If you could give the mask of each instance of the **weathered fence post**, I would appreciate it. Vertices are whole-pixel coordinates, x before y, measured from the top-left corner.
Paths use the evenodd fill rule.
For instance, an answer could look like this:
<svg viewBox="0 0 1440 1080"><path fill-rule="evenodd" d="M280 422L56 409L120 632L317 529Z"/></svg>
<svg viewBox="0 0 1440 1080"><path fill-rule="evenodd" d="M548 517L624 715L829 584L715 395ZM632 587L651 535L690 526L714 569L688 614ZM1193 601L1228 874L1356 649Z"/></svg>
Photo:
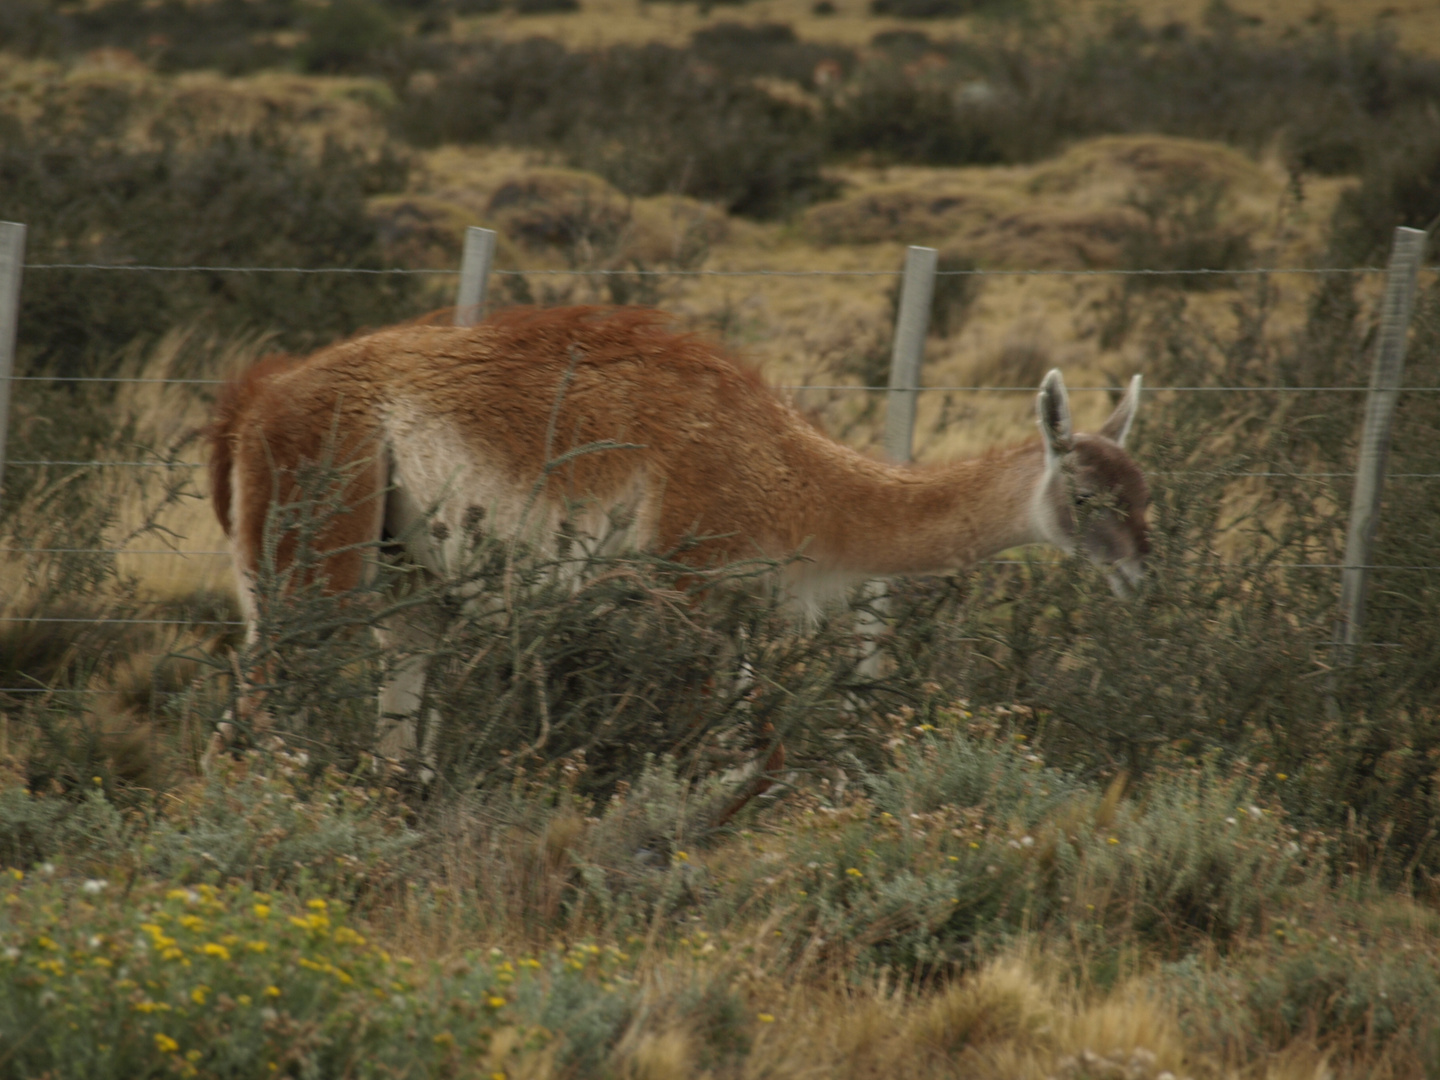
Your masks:
<svg viewBox="0 0 1440 1080"><path fill-rule="evenodd" d="M938 253L933 247L909 246L907 254L898 307L887 398L885 452L895 462L909 462L913 455L913 439L919 384L919 376L932 308ZM866 582L863 593L869 605L858 612L856 622L862 656L857 673L872 680L880 675L879 636L885 627L881 618L887 607L887 584L882 578Z"/></svg>
<svg viewBox="0 0 1440 1080"><path fill-rule="evenodd" d="M920 369L932 309L938 253L934 248L912 246L908 248L900 296L889 379L885 439L886 454L895 462L911 461Z"/></svg>
<svg viewBox="0 0 1440 1080"><path fill-rule="evenodd" d="M495 231L478 227L468 227L466 231L454 319L454 324L458 326L472 326L480 320L497 243L497 235Z"/></svg>
<svg viewBox="0 0 1440 1080"><path fill-rule="evenodd" d="M1391 437L1392 423L1400 391L1409 322L1413 306L1418 270L1424 253L1426 232L1401 226L1395 230L1380 319L1380 332L1367 399L1365 420L1355 480L1342 575L1340 612L1335 634L1335 658L1338 663L1352 663L1362 627L1368 571L1372 563L1375 536Z"/></svg>
<svg viewBox="0 0 1440 1080"><path fill-rule="evenodd" d="M0 221L0 491L3 491L11 391L18 320L18 304L24 260L26 225Z"/></svg>

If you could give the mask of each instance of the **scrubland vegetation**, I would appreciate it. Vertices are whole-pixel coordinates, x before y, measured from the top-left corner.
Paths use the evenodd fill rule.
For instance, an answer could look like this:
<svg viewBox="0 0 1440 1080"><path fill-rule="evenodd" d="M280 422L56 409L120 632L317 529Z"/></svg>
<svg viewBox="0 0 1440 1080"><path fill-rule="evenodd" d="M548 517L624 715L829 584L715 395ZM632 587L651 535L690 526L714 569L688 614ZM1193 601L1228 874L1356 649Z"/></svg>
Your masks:
<svg viewBox="0 0 1440 1080"><path fill-rule="evenodd" d="M662 554L533 556L476 532L462 581L418 583L397 566L357 594L335 598L267 574L262 641L242 642L228 570L222 547L195 465L214 384L265 352L303 348L449 304L451 276L108 272L33 268L25 274L17 374L142 381L14 383L0 549L0 1076L1011 1077L1440 1076L1440 396L1422 389L1401 396L1376 563L1363 644L1350 665L1329 649L1363 395L1293 388L1363 388L1374 343L1379 278L1364 275L940 279L924 377L929 386L1031 386L1055 363L1077 384L1244 388L1148 395L1131 440L1154 488L1152 580L1133 603L1116 601L1093 570L1041 553L892 589L879 676L858 670L853 618L838 612L800 630L770 596L763 562L689 575ZM30 263L453 270L464 224L502 233L493 303L651 302L754 359L776 384L883 386L896 296L891 278L664 278L654 269L893 269L906 242L940 247L943 269L1230 269L1380 265L1394 225L1428 226L1440 213L1440 50L1402 17L1317 9L1264 18L1219 3L1179 16L936 0L805 6L460 0L55 4L24 0L0 6L0 218L28 223ZM439 750L430 784L373 756L374 696L384 658L364 627L399 604L431 618ZM939 459L1030 434L1031 397L934 390L920 402L919 457ZM242 672L274 672L274 727L201 764ZM875 394L824 388L795 397L837 438L875 449L883 411ZM1405 383L1440 387L1440 286L1423 273ZM772 791L723 823L741 769L780 738L788 760ZM303 531L336 511L325 471L282 517ZM1081 427L1108 412L1107 394L1075 394ZM478 613L447 600L458 588L479 595Z"/></svg>

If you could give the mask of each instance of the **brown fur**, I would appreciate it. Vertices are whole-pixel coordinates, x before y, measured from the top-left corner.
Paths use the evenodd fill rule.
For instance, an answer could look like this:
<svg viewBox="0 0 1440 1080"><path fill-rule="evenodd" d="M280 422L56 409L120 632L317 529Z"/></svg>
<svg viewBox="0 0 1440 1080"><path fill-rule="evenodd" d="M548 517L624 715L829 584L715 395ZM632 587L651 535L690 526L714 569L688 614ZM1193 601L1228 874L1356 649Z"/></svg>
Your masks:
<svg viewBox="0 0 1440 1080"><path fill-rule="evenodd" d="M295 498L297 469L325 459L345 469L344 507L319 540L328 587L353 587L364 570L360 551L343 549L391 534L426 536L406 543L421 564L443 563L445 536L464 537L464 519L480 508L491 531L507 536L532 527L543 544L563 521L597 527L608 511L629 510L634 520L632 542L703 565L758 555L780 557L802 549L808 560L794 568L790 583L802 596L869 576L930 572L964 566L1004 548L1037 541L1077 543L1071 489L1104 493L1114 508L1084 526L1084 551L1104 566L1137 563L1147 549L1145 478L1119 445L1133 414L1138 382L1099 436L1071 436L1062 380L1052 372L1040 394L1043 442L1035 440L964 461L918 468L875 461L831 440L764 385L757 371L698 335L675 332L655 310L583 308L509 310L468 329L424 320L336 344L299 361L277 357L260 363L223 393L211 433L211 480L217 516L231 538L242 581L255 572L268 510ZM417 523L434 506L436 529L400 529ZM279 561L293 559L293 542L281 541Z"/></svg>

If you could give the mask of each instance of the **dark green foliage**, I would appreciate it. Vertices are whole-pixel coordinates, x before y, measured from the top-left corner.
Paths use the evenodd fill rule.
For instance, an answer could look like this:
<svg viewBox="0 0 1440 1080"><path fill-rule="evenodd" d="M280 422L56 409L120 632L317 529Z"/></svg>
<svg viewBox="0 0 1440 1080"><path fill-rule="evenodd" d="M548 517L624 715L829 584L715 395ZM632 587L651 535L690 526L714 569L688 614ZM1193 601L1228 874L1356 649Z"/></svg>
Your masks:
<svg viewBox="0 0 1440 1080"><path fill-rule="evenodd" d="M303 6L295 0L216 0L198 5L176 0L148 4L142 0L110 0L105 4L67 8L53 7L63 36L49 44L46 55L104 47L127 49L164 71L214 67L233 75L283 62L289 53L269 39L274 32L296 29Z"/></svg>
<svg viewBox="0 0 1440 1080"><path fill-rule="evenodd" d="M140 149L122 138L134 102L112 86L73 99L54 94L33 124L12 123L0 151L0 217L28 224L28 263L66 263L379 268L381 264L376 229L365 211L366 196L403 185L408 166L390 151L374 156L330 141L316 154L269 123L242 133L206 134L192 130L184 117L173 117L151 129L149 143ZM298 349L414 313L419 304L413 280L376 275L101 272L35 269L27 275L19 327L20 371L95 375L108 373L122 348L139 339L152 339L183 322L226 332L274 330L278 346Z"/></svg>
<svg viewBox="0 0 1440 1080"><path fill-rule="evenodd" d="M70 28L65 19L50 0L11 0L0 8L0 49L27 57L56 55L69 41Z"/></svg>
<svg viewBox="0 0 1440 1080"><path fill-rule="evenodd" d="M1028 10L1028 0L871 0L870 10L873 15L920 19L951 18L977 14L1014 16Z"/></svg>
<svg viewBox="0 0 1440 1080"><path fill-rule="evenodd" d="M1018 119L1012 106L998 101L990 90L958 102L954 77L917 78L901 64L887 61L865 66L842 92L826 99L825 121L830 150L841 155L863 154L885 160L900 160L931 164L990 164L1030 156L1015 145L1015 139L1025 137L1014 129Z"/></svg>
<svg viewBox="0 0 1440 1080"><path fill-rule="evenodd" d="M515 10L517 14L528 15L571 13L579 11L581 7L579 0L515 0Z"/></svg>
<svg viewBox="0 0 1440 1080"><path fill-rule="evenodd" d="M692 37L692 51L703 63L714 65L731 77L740 78L762 75L787 79L807 88L815 88L817 69L846 74L854 65L854 52L843 47L800 41L789 24L771 23L746 24L722 21L696 32Z"/></svg>
<svg viewBox="0 0 1440 1080"><path fill-rule="evenodd" d="M719 201L733 212L756 216L774 215L827 190L819 174L820 138L805 109L780 101L746 82L705 77L682 51L663 46L615 47L600 52L574 53L549 40L533 39L516 43L484 43L466 51L463 62L441 77L433 89L407 89L395 119L396 131L423 146L452 141L557 146L573 165L598 173L631 194L680 193Z"/></svg>
<svg viewBox="0 0 1440 1080"><path fill-rule="evenodd" d="M1218 19L1199 32L1177 23L1156 30L1122 14L1101 33L1077 40L1025 35L974 45L934 42L906 30L875 41L895 58L862 69L853 87L835 96L826 113L832 149L839 153L870 152L898 160L956 163L1029 160L1051 153L1075 138L1108 133L1155 132L1217 140L1258 152L1280 137L1298 169L1328 172L1356 171L1388 143L1406 143L1440 101L1440 63L1402 52L1393 39L1379 32L1342 39L1331 30L1309 31L1283 40L1247 30L1235 20ZM922 54L950 60L948 66L912 64Z"/></svg>
<svg viewBox="0 0 1440 1080"><path fill-rule="evenodd" d="M1383 145L1366 158L1360 186L1345 190L1336 209L1330 256L1339 263L1380 265L1387 255L1393 230L1399 226L1422 229L1431 228L1440 216L1440 132L1432 121L1404 132L1404 137Z"/></svg>
<svg viewBox="0 0 1440 1080"><path fill-rule="evenodd" d="M314 8L303 22L308 36L300 47L298 59L305 70L313 72L336 72L364 70L393 36L395 29L385 8L375 0L333 0L329 4Z"/></svg>
<svg viewBox="0 0 1440 1080"><path fill-rule="evenodd" d="M1213 753L1261 764L1274 776L1271 789L1305 825L1336 830L1354 820L1358 860L1396 877L1436 870L1433 832L1440 808L1433 763L1440 752L1440 622L1440 573L1440 554L1433 524L1440 512L1435 439L1437 396L1423 391L1401 395L1375 564L1371 583L1363 644L1353 665L1335 668L1331 648L1349 494L1364 394L1283 393L1276 385L1366 385L1369 351L1336 350L1349 364L1327 372L1309 352L1315 337L1366 338L1355 307L1332 285L1309 331L1290 339L1267 331L1274 296L1268 283L1257 280L1234 309L1234 332L1220 335L1188 317L1183 293L1163 289L1146 304L1145 335L1156 351L1149 375L1162 385L1253 387L1242 403L1229 394L1179 394L1159 412L1141 413L1135 453L1153 479L1151 582L1138 602L1120 603L1087 567L1046 562L979 573L955 582L914 583L893 601L904 604L893 652L901 681L932 676L981 703L1020 703L1036 710L1027 732L1043 739L1051 758L1090 776L1123 769L1140 776L1171 761ZM1420 301L1405 382L1422 388L1440 384L1434 343L1440 300L1431 288ZM1211 441L1222 427L1244 452L1217 458ZM1261 493L1242 512L1229 500L1240 485Z"/></svg>

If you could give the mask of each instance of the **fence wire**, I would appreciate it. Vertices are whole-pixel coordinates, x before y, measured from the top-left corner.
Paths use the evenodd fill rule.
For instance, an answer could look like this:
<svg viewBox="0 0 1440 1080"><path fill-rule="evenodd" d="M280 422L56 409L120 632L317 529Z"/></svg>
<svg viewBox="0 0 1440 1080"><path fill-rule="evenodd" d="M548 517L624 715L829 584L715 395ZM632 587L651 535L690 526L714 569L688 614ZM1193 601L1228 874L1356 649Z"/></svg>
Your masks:
<svg viewBox="0 0 1440 1080"><path fill-rule="evenodd" d="M1278 275L1365 275L1386 273L1386 267L1312 267L1149 269L964 269L935 271L940 277L1226 277ZM494 276L742 278L903 278L903 270L653 269L491 269ZM409 275L455 277L462 271L449 268L342 268L79 263L26 263L24 270L165 273ZM99 624L239 628L243 621L96 617L0 616L0 624ZM0 380L20 383L139 384L214 386L226 384L226 379L48 375L0 376ZM229 557L230 551L203 550L96 548L0 548L0 553L15 555L79 554L169 557ZM1162 386L1146 388L1148 393L1369 393L1369 386ZM1408 572L1440 572L1440 566L1378 565L1359 567L1338 563L1222 563L1213 564L1224 569L1267 570L1364 570ZM202 463L161 461L21 460L6 463L13 467L202 469ZM1222 471L1188 471L1154 475L1335 480L1355 479L1355 472L1302 473L1267 471L1229 473ZM937 386L906 388L911 393L1035 393L1034 386ZM891 393L891 386L820 385L783 385L776 388L788 392ZM98 690L59 690L44 687L0 688L0 693L111 693ZM1070 393L1113 393L1122 388L1105 386L1068 387ZM1395 473L1389 479L1438 479L1438 473ZM1435 393L1440 386L1402 387L1402 393ZM991 565L1035 565L1033 560L986 560ZM1386 643L1368 643L1367 647L1401 647ZM1419 269L1434 273L1440 266L1426 266Z"/></svg>
<svg viewBox="0 0 1440 1080"><path fill-rule="evenodd" d="M1158 269L1136 268L1033 269L958 269L934 271L937 276L1051 276L1074 277L1109 276L1220 276L1384 274L1386 267L1288 267L1219 269L1213 268ZM302 274L411 275L458 276L463 272L452 268L338 268L81 263L25 263L25 270L50 271L60 270L177 273ZM561 269L491 269L490 274L502 276L689 277L901 277L903 270L651 269ZM1440 271L1440 266L1420 267L1425 271Z"/></svg>

